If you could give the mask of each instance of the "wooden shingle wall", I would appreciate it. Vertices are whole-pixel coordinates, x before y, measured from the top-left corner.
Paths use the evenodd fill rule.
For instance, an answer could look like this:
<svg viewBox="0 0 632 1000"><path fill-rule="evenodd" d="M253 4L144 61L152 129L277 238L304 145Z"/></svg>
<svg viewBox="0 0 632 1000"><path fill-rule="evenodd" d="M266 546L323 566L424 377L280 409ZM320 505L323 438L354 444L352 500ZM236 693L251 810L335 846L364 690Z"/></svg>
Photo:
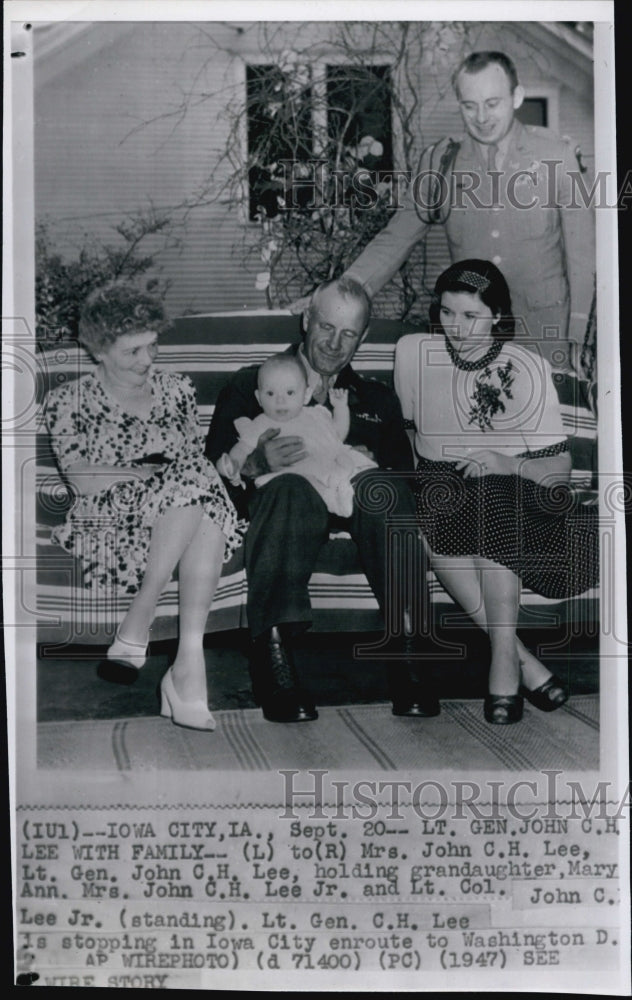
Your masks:
<svg viewBox="0 0 632 1000"><path fill-rule="evenodd" d="M266 306L264 293L255 289L255 273L263 268L260 261L243 262L243 246L251 231L242 213L210 198L218 191L207 191L207 175L225 147L228 125L225 112L228 103L243 100L244 61L262 59L262 26L151 22L131 23L117 22L70 26L66 41L58 24L53 38L43 25L35 34L35 139L36 217L51 219L60 251L71 257L84 232L103 239L112 237L112 227L126 213L153 204L157 209L175 213L180 223L174 234L180 242L162 257L163 274L171 280L168 305L173 314ZM581 147L590 171L593 167L593 117L591 68L583 54L539 25L476 25L469 34L475 48L501 48L513 57L529 94L541 89L554 96L560 134L571 134ZM427 62L432 53L421 55L422 79L418 125L420 146L462 129L448 77ZM277 48L321 50L326 61L329 42L336 40L336 25L324 23L266 27ZM428 285L448 263L446 240L440 228L429 236L426 249ZM202 203L184 215L173 210L185 202L194 203L201 194ZM227 163L217 176L218 188L229 178L232 167Z"/></svg>

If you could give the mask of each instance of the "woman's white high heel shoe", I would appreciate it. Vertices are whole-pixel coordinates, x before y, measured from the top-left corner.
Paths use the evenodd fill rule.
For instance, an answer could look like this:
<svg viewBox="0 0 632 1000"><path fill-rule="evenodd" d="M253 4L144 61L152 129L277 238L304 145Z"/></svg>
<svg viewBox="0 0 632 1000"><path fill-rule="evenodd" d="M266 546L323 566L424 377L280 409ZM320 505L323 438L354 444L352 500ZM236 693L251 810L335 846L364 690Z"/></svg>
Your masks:
<svg viewBox="0 0 632 1000"><path fill-rule="evenodd" d="M98 676L110 682L128 685L133 683L137 680L140 670L145 664L147 657L147 643L143 644L133 642L123 639L117 629L114 641L108 649L104 660L102 660L97 669Z"/></svg>
<svg viewBox="0 0 632 1000"><path fill-rule="evenodd" d="M213 731L216 727L216 723L205 701L186 702L181 699L175 690L170 668L163 678L160 685L161 699L161 715L171 719L175 724L183 727L200 730Z"/></svg>

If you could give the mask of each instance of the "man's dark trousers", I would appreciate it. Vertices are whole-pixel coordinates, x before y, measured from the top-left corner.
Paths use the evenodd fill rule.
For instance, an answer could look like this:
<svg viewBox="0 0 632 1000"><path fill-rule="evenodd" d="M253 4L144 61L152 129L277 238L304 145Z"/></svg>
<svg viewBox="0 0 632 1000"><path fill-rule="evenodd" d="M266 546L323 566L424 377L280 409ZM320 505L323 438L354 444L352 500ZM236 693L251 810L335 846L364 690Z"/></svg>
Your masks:
<svg viewBox="0 0 632 1000"><path fill-rule="evenodd" d="M254 639L275 625L292 624L299 629L307 627L313 618L307 587L321 549L328 539L331 517L323 500L306 479L288 471L256 490L250 503L250 522L245 543L245 561L248 584L248 621ZM425 552L416 525L415 504L408 477L387 470L373 469L359 474L354 480L355 501L353 515L347 519L336 519L336 524L348 531L358 547L362 567L380 607L387 627L401 634L404 610L413 602L421 604L426 600ZM400 546L393 542L393 532L403 538L402 532L406 534L409 550L412 538L413 555L403 560ZM411 594L411 579L419 592Z"/></svg>

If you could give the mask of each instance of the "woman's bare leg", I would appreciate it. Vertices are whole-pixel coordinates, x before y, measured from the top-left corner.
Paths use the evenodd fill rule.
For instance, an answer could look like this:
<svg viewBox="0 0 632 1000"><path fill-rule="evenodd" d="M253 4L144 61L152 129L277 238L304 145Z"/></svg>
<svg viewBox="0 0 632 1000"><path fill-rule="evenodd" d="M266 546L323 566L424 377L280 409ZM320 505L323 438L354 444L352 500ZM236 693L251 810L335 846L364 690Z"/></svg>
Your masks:
<svg viewBox="0 0 632 1000"><path fill-rule="evenodd" d="M518 653L516 632L520 598L520 580L512 571L489 560L477 557L475 561L480 572L481 585L489 638L492 652L488 686L489 693L495 695L517 695L520 682L520 665Z"/></svg>
<svg viewBox="0 0 632 1000"><path fill-rule="evenodd" d="M475 563L474 557L449 557L430 553L432 567L439 581L449 595L454 599L479 627L489 633L480 572ZM550 672L524 645L517 635L515 641L523 681L530 690L538 687L551 676ZM496 563L490 565L501 570Z"/></svg>
<svg viewBox="0 0 632 1000"><path fill-rule="evenodd" d="M543 664L518 640L518 654L520 662L522 681L526 688L530 690L534 690L542 685L551 675L551 671Z"/></svg>
<svg viewBox="0 0 632 1000"><path fill-rule="evenodd" d="M439 581L446 591L473 621L486 632L488 631L479 570L476 565L473 557L453 557L431 554L431 565Z"/></svg>
<svg viewBox="0 0 632 1000"><path fill-rule="evenodd" d="M203 642L207 618L222 570L225 542L224 534L217 525L205 516L199 525L179 563L179 640L176 658L171 668L172 677L177 693L183 701L206 701L207 697L205 664Z"/></svg>
<svg viewBox="0 0 632 1000"><path fill-rule="evenodd" d="M146 645L149 631L154 618L158 601L174 570L198 530L204 514L202 506L189 506L181 508L172 508L157 520L152 529L147 565L141 586L119 628L120 637L128 642Z"/></svg>

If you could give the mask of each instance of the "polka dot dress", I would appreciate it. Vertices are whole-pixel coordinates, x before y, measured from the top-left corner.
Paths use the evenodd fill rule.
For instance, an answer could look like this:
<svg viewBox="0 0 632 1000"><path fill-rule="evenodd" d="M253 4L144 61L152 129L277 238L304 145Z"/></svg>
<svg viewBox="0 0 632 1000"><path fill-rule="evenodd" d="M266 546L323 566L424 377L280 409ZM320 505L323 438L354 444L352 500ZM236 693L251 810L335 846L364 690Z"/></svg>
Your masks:
<svg viewBox="0 0 632 1000"><path fill-rule="evenodd" d="M524 586L548 598L561 599L583 593L598 583L598 549L597 508L581 505L565 485L550 490L518 475L491 475L465 478L452 462L420 459L415 482L416 503L422 530L435 554L456 556L481 556L509 568L520 577Z"/></svg>
<svg viewBox="0 0 632 1000"><path fill-rule="evenodd" d="M220 527L226 539L225 561L242 541L245 526L239 519L213 464L204 457L193 385L187 377L155 371L150 378L154 404L147 419L128 413L105 390L95 372L51 392L46 399L46 419L55 456L63 473L79 462L110 466L129 466L145 456L161 452L169 461L148 478L125 482L86 496L77 496L64 524L52 531L52 540L81 560L86 587L114 587L132 595L139 589L145 570L153 526L158 518L173 508L202 505L205 514Z"/></svg>

